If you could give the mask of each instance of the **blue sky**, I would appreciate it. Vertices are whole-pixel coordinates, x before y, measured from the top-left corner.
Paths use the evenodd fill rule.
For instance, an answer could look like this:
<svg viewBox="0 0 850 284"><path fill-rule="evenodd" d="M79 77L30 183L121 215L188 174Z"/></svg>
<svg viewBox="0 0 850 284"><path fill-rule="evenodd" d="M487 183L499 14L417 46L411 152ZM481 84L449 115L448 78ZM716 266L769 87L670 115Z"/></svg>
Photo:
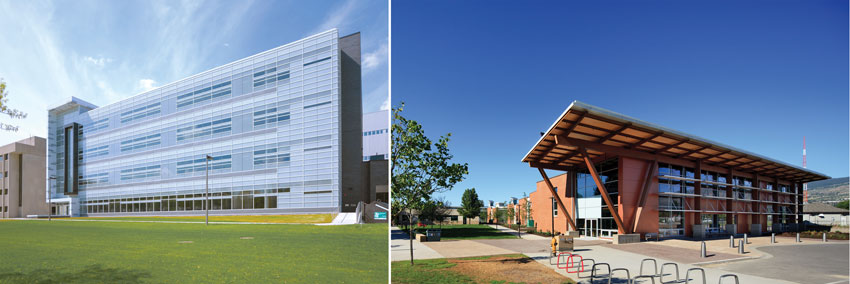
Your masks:
<svg viewBox="0 0 850 284"><path fill-rule="evenodd" d="M75 96L98 105L105 105L236 60L333 28L338 28L341 36L361 31L364 112L373 112L389 106L388 58L389 48L388 5L386 1L232 1L0 1L0 77L5 79L10 96L9 105L28 113L26 120L11 120L4 115L0 121L21 126L18 132L0 132L0 145L35 135L45 137L47 124L47 109Z"/></svg>
<svg viewBox="0 0 850 284"><path fill-rule="evenodd" d="M848 174L848 1L637 1L535 2L527 6L515 1L491 1L487 6L471 1L436 2L397 1L393 3L392 105L405 101L404 115L423 123L427 134L434 138L449 131L453 134L450 146L457 162L468 162L471 170L466 180L444 195L457 206L464 189L475 186L481 199L501 201L533 191L540 174L519 161L573 99L797 165L801 163L802 139L806 135L809 168L837 178Z"/></svg>

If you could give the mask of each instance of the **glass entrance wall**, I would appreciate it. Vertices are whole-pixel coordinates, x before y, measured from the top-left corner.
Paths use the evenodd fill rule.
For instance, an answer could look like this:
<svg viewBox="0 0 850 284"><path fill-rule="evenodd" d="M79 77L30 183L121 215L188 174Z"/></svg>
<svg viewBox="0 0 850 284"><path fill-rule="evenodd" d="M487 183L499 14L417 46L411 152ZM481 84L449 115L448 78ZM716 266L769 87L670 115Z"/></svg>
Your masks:
<svg viewBox="0 0 850 284"><path fill-rule="evenodd" d="M602 195L593 178L587 169L577 171L576 176L576 182L575 186L577 199L598 199L598 201L590 202L577 201L576 219L580 218L584 220L583 222L578 222L577 226L585 226L580 230L584 235L596 237L603 236L610 237L618 233L618 229L614 220L604 201L601 200ZM619 160L616 157L599 163L594 166L607 191L610 198L614 203L614 209L617 210L618 206L617 202L619 193L618 174L618 166Z"/></svg>
<svg viewBox="0 0 850 284"><path fill-rule="evenodd" d="M727 221L726 220L726 214L701 214L702 224L706 226L706 232L710 234L714 234L724 232Z"/></svg>
<svg viewBox="0 0 850 284"><path fill-rule="evenodd" d="M659 211L659 233L662 237L677 236L682 236L685 234L684 223L684 212L666 211Z"/></svg>

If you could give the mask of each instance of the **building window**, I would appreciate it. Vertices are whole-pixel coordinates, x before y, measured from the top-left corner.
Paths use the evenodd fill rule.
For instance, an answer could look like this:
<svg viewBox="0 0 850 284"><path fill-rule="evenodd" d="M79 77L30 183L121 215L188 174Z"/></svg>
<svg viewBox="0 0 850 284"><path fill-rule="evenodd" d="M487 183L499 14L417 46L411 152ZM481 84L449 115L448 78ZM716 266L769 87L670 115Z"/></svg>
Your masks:
<svg viewBox="0 0 850 284"><path fill-rule="evenodd" d="M121 142L120 147L121 152L137 150L155 146L160 145L161 141L161 134L155 134L137 137L133 139L129 139ZM108 145L104 145L105 149L108 153Z"/></svg>
<svg viewBox="0 0 850 284"><path fill-rule="evenodd" d="M141 119L146 117L155 115L160 113L160 105L162 105L158 102L144 106L128 111L121 113L121 123L127 123L132 121Z"/></svg>
<svg viewBox="0 0 850 284"><path fill-rule="evenodd" d="M552 198L552 213L554 217L557 217L558 215L558 211L557 200L554 198Z"/></svg>

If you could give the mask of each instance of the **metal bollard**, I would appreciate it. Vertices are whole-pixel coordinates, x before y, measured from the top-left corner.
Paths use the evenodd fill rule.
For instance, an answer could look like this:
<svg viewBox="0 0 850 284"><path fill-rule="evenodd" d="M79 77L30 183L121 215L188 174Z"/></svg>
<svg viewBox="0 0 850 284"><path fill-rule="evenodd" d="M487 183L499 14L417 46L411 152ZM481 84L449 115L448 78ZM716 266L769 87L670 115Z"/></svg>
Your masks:
<svg viewBox="0 0 850 284"><path fill-rule="evenodd" d="M745 244L749 244L748 240L748 236L745 232L744 237L743 239Z"/></svg>
<svg viewBox="0 0 850 284"><path fill-rule="evenodd" d="M827 242L827 234L825 231L823 234L823 242Z"/></svg>
<svg viewBox="0 0 850 284"><path fill-rule="evenodd" d="M800 234L799 231L796 235L796 242L799 242L797 243L801 242L800 238Z"/></svg>
<svg viewBox="0 0 850 284"><path fill-rule="evenodd" d="M729 243L731 248L734 248L735 247L734 242L734 235L730 235L730 241Z"/></svg>
<svg viewBox="0 0 850 284"><path fill-rule="evenodd" d="M742 240L739 241L738 253L740 254L744 254L744 241Z"/></svg>
<svg viewBox="0 0 850 284"><path fill-rule="evenodd" d="M705 241L702 241L701 246L700 257L702 258L706 258L706 246Z"/></svg>
<svg viewBox="0 0 850 284"><path fill-rule="evenodd" d="M772 233L771 238L771 243L776 243L775 238L775 233Z"/></svg>

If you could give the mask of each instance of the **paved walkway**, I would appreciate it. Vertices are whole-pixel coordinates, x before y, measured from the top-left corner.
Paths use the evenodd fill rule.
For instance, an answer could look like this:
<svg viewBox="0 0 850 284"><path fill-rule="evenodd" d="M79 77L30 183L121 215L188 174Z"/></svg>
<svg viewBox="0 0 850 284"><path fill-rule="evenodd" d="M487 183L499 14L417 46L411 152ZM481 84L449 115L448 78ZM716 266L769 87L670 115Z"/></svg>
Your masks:
<svg viewBox="0 0 850 284"><path fill-rule="evenodd" d="M500 225L492 225L491 223L490 227L504 233L508 233L513 235L517 235L517 231ZM522 239L537 240L549 240L549 238L533 234L525 233L520 234L520 235Z"/></svg>
<svg viewBox="0 0 850 284"><path fill-rule="evenodd" d="M357 222L357 218L356 213L338 213L336 217L333 219L331 223L325 223L315 224L318 225L345 225L356 224Z"/></svg>
<svg viewBox="0 0 850 284"><path fill-rule="evenodd" d="M391 250L391 261L410 261L410 240L407 235L400 228L393 226L391 229L391 238L390 242ZM414 259L427 259L446 258L434 250L424 245L420 242L414 239L413 241Z"/></svg>
<svg viewBox="0 0 850 284"><path fill-rule="evenodd" d="M641 260L647 258L645 255L637 254L603 246L591 246L584 247L574 253L581 255L585 259L592 259L598 263L608 263L611 269L620 268L627 268L632 278L640 274L640 268ZM585 272L577 274L575 273L566 273L564 269L557 269L555 265L549 265L548 251L544 253L538 253L526 254L540 263L555 270L560 273L569 277L581 283L590 283L589 278L592 266L590 261L585 261ZM740 283L775 283L779 284L792 283L787 281L737 273L739 277ZM731 273L724 270L713 268L704 268L706 275L706 283L716 283L721 275ZM686 264L678 263L679 278L684 280L686 271L691 268L703 268L690 264ZM665 268L665 274L662 280L667 281L672 281L676 276L672 269L672 265ZM612 282L616 283L628 283L625 279L625 272L617 271L614 276L616 280ZM655 257L658 265L659 273L662 264L674 261ZM651 274L652 269L650 265L644 267L645 274ZM607 274L607 270L604 266L599 268L598 274ZM652 283L647 279L642 279L638 283ZM691 276L692 281L699 278ZM701 282L700 278L697 283Z"/></svg>
<svg viewBox="0 0 850 284"><path fill-rule="evenodd" d="M509 250L474 240L443 240L445 241L433 242L426 242L425 245L447 258L454 258L471 257L492 255L513 254L518 253L515 251Z"/></svg>
<svg viewBox="0 0 850 284"><path fill-rule="evenodd" d="M850 258L847 253L850 248L847 242L832 242L824 243L811 243L807 245L790 245L761 247L756 249L763 252L767 256L756 260L708 265L710 267L732 271L736 273L745 273L803 283L850 283Z"/></svg>

